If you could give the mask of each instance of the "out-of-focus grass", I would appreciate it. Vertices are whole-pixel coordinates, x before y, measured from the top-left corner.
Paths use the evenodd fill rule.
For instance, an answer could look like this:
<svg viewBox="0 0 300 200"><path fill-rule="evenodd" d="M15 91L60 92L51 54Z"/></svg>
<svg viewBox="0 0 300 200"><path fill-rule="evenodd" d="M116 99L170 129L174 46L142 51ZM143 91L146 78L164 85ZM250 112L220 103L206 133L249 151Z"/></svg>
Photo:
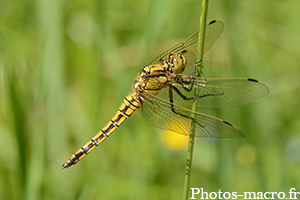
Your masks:
<svg viewBox="0 0 300 200"><path fill-rule="evenodd" d="M70 155L97 133L115 113L123 98L131 89L131 85L138 71L160 52L174 45L174 41L180 38L184 39L197 29L200 9L200 3L196 1L115 1L29 1L1 1L0 20L0 199L178 199L182 197L185 157L185 151L178 153L167 149L159 137L161 131L151 127L143 120L141 115L135 114L129 119L105 142L78 164L67 170L59 168ZM210 1L207 20L220 19L225 25L224 33L215 45L205 56L203 72L205 77L251 77L265 82L272 91L268 97L252 104L230 108L214 109L202 109L206 113L224 119L238 126L245 133L246 138L242 140L236 139L200 139L196 144L194 154L191 183L191 187L203 187L205 191L269 191L279 191L288 192L291 187L300 188L300 134L299 115L300 35L300 5L298 1Z"/></svg>

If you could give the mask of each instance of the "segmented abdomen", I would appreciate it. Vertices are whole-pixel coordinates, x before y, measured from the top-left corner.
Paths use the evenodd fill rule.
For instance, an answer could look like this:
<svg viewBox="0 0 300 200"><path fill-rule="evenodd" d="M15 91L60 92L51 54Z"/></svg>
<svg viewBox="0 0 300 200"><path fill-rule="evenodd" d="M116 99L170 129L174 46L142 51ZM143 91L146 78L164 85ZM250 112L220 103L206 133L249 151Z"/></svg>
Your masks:
<svg viewBox="0 0 300 200"><path fill-rule="evenodd" d="M96 135L87 143L71 156L67 162L63 164L63 168L68 168L73 165L75 164L82 159L90 152L106 139L128 118L142 106L142 101L137 94L131 94L127 96L126 96L114 117L108 122L100 132Z"/></svg>

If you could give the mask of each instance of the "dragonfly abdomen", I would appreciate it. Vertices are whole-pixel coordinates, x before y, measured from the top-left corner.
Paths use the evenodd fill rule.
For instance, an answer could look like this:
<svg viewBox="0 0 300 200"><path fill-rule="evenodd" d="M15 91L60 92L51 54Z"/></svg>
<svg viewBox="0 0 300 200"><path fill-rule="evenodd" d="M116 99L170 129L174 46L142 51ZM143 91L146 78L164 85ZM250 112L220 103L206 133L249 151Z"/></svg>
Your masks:
<svg viewBox="0 0 300 200"><path fill-rule="evenodd" d="M68 168L73 165L75 164L82 159L113 133L122 123L141 107L142 103L142 101L138 96L134 94L129 94L131 95L126 96L118 110L116 114L112 118L97 135L96 135L87 143L71 156L67 162L63 164L63 168Z"/></svg>

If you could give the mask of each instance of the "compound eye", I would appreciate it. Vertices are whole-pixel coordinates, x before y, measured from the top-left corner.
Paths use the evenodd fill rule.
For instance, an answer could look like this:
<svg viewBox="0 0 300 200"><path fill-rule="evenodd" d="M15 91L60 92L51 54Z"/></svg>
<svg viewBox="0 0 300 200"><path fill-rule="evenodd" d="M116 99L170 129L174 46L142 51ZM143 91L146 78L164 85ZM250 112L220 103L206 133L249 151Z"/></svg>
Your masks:
<svg viewBox="0 0 300 200"><path fill-rule="evenodd" d="M185 57L181 54L179 54L180 59L182 60L182 64L185 65L186 65L186 61Z"/></svg>
<svg viewBox="0 0 300 200"><path fill-rule="evenodd" d="M172 66L175 73L179 73L178 74L183 72L184 71L186 62L184 57L180 54L178 54L172 53L171 55L170 53L168 60L169 62Z"/></svg>

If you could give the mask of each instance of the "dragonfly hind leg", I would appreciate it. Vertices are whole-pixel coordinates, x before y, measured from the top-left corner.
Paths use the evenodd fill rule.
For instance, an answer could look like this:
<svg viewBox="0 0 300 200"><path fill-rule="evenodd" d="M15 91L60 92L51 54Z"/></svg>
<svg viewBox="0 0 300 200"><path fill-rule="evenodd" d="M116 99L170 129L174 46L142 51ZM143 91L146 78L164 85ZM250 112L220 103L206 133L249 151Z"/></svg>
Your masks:
<svg viewBox="0 0 300 200"><path fill-rule="evenodd" d="M172 89L176 88L174 86L170 86L169 89L169 95L171 106L172 113L173 111L176 114L186 118L190 119L195 123L199 125L200 127L204 128L204 126L197 122L193 117L177 112L175 109L173 101L173 96ZM175 91L178 90L177 87ZM180 95L184 96L186 98L183 94ZM194 99L192 98L194 97L190 98L190 99Z"/></svg>

